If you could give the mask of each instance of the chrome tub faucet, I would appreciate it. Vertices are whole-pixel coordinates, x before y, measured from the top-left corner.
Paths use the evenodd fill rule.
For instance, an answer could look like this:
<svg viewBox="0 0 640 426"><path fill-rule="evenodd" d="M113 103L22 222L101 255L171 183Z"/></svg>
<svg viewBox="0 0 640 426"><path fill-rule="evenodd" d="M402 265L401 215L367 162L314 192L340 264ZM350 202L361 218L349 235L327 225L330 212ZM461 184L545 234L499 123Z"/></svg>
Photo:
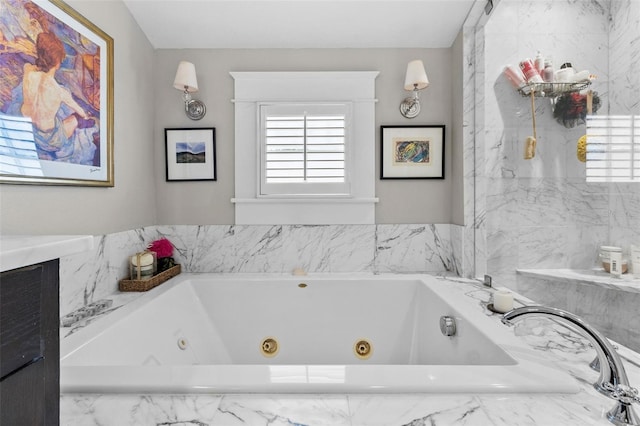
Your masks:
<svg viewBox="0 0 640 426"><path fill-rule="evenodd" d="M503 323L510 326L522 319L532 316L543 317L559 320L558 322L588 339L596 350L600 366L600 375L597 381L593 386L599 392L617 401L616 406L607 413L608 420L618 426L640 426L640 419L633 409L632 402L639 403L638 390L629 385L628 378L621 360L619 356L607 338L579 317L569 312L556 308L541 306L526 306L506 312L501 319Z"/></svg>

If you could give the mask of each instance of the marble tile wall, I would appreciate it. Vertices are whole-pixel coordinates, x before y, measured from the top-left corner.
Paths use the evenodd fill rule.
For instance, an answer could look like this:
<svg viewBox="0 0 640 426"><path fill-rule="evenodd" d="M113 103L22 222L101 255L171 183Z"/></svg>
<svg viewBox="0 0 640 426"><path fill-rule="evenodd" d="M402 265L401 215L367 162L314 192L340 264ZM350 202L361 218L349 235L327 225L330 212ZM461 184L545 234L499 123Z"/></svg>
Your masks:
<svg viewBox="0 0 640 426"><path fill-rule="evenodd" d="M62 258L60 269L61 286L60 307L61 316L116 292L119 280L128 276L128 257L145 248L147 244L161 237L167 237L175 247L174 256L185 272L244 273L288 273L297 267L309 272L435 273L459 274L461 247L459 227L444 224L382 225L330 225L314 226L298 225L252 226L219 225L201 226L182 225L174 226L153 226L97 237L92 251Z"/></svg>
<svg viewBox="0 0 640 426"><path fill-rule="evenodd" d="M612 65L610 71L610 97L609 102L611 114L640 114L640 18L640 0L611 0L611 16L609 56L609 60Z"/></svg>
<svg viewBox="0 0 640 426"><path fill-rule="evenodd" d="M609 277L607 273L595 274L589 274L584 272L569 270L560 271L556 269L546 272L536 268L535 270L520 270L518 274L518 288L521 293L543 305L553 306L574 313L609 338L635 351L640 351L640 317L637 313L637 308L640 304L640 279L631 280L627 275L622 279Z"/></svg>
<svg viewBox="0 0 640 426"><path fill-rule="evenodd" d="M536 1L502 0L485 26L476 32L477 73L484 73L475 80L483 84L476 97L476 147L476 252L476 274L490 273L500 285L515 286L515 269L520 268L564 268L587 269L597 265L597 247L604 244L627 246L640 240L640 192L635 184L586 184L584 164L576 158L576 143L585 130L584 124L568 128L554 120L550 99L536 98L537 150L534 160L523 159L524 141L533 133L530 99L519 95L502 74L503 67L536 55L537 51L552 58L556 68L564 62L571 62L577 70L587 69L598 77L592 86L603 102L599 113L607 113L613 105L638 109L640 83L637 79L640 60L640 24L637 19L640 0L599 0L580 2L568 0L544 0ZM611 45L612 66L610 77L608 52ZM610 83L617 94L611 96ZM620 77L634 75L632 79Z"/></svg>

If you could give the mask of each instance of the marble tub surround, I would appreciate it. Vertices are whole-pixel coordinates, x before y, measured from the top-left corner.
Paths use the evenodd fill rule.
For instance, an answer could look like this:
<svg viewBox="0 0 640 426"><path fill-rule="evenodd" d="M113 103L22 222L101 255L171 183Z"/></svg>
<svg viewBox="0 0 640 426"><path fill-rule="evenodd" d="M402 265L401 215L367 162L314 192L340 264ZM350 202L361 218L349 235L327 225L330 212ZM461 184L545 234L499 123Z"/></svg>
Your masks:
<svg viewBox="0 0 640 426"><path fill-rule="evenodd" d="M106 298L100 300L107 300L111 302L111 304L108 308L87 316L75 322L70 326L64 326L61 320L60 335L61 340L67 337L90 324L95 321L105 317L116 310L138 298L144 293L140 292L124 292L122 293L113 294Z"/></svg>
<svg viewBox="0 0 640 426"><path fill-rule="evenodd" d="M640 351L640 317L637 313L640 305L640 279L630 274L623 274L621 278L616 278L600 269L579 271L563 269L536 270L517 270L517 288L518 292L542 304L570 311L580 316L608 337L636 351Z"/></svg>
<svg viewBox="0 0 640 426"><path fill-rule="evenodd" d="M289 273L298 267L308 272L345 272L458 274L460 262L459 254L461 243L452 241L451 224L415 224L381 225L324 225L320 226L292 225L260 226L213 225L199 226L193 225L153 226L96 237L93 249L61 259L61 316L118 292L118 280L128 276L128 256L145 249L148 243L161 237L169 239L175 247L174 256L184 272L245 273ZM453 237L461 237L457 231Z"/></svg>
<svg viewBox="0 0 640 426"><path fill-rule="evenodd" d="M599 376L588 365L595 355L587 340L551 320L540 318L530 318L520 322L512 329L525 346L533 349L542 361L568 372L577 382L581 392L574 394L411 394L288 395L278 394L178 395L64 394L61 400L61 425L101 425L105 426L162 425L166 424L209 426L253 425L310 425L387 426L439 424L446 425L550 425L610 425L603 414L614 406L614 401L598 393L591 385ZM441 277L462 297L470 298L476 309L500 325L501 316L488 311L487 305L494 290L465 278ZM619 351L631 384L636 387L640 384L640 355L620 345ZM530 299L515 294L515 307L533 303Z"/></svg>
<svg viewBox="0 0 640 426"><path fill-rule="evenodd" d="M456 272L450 235L450 225L342 225L210 226L160 226L156 228L158 233L173 242L177 250L176 260L184 265L187 272L248 272L287 273L298 267L310 272L397 272L404 273L427 272Z"/></svg>
<svg viewBox="0 0 640 426"><path fill-rule="evenodd" d="M168 395L139 396L133 395L64 395L61 400L61 410L67 426L137 426L142 424L156 426L172 425L187 426L364 426L413 426L432 425L455 426L469 425L476 426L518 426L522 425L551 426L561 425L566 426L611 425L608 421L599 417L599 410L611 408L604 405L585 407L594 400L582 401L558 395L529 397L524 395L511 396L431 395L402 394L398 395L349 395L339 396L317 395L232 395L190 396Z"/></svg>
<svg viewBox="0 0 640 426"><path fill-rule="evenodd" d="M143 229L139 229L94 237L93 249L61 258L60 263L60 317L101 299L108 298L116 292L118 287L118 280L128 276L128 262L129 256L144 249L147 243L151 242L155 233L149 234Z"/></svg>

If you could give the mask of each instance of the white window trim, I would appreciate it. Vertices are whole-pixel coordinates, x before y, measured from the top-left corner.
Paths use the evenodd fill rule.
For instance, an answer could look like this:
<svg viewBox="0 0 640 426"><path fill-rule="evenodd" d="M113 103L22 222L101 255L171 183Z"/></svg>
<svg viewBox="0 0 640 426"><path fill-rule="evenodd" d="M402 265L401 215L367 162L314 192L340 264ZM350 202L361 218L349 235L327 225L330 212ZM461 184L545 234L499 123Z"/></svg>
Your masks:
<svg viewBox="0 0 640 426"><path fill-rule="evenodd" d="M375 224L375 204L378 200L375 196L375 82L378 71L358 72L230 72L235 82L235 194L235 224ZM347 196L280 196L260 197L260 151L259 105L265 102L293 103L334 102L350 102L353 106L351 154L356 160L350 174L351 194Z"/></svg>

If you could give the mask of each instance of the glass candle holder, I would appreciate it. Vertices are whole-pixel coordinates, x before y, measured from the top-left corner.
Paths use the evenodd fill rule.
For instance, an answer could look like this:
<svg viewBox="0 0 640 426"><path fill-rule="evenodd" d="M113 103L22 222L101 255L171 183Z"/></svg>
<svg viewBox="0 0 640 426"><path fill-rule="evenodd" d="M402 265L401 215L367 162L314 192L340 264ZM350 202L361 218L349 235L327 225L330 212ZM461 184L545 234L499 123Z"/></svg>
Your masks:
<svg viewBox="0 0 640 426"><path fill-rule="evenodd" d="M129 264L130 264L130 278L133 280L147 280L151 278L156 274L157 268L157 260L155 252L147 251L143 251L131 256Z"/></svg>

